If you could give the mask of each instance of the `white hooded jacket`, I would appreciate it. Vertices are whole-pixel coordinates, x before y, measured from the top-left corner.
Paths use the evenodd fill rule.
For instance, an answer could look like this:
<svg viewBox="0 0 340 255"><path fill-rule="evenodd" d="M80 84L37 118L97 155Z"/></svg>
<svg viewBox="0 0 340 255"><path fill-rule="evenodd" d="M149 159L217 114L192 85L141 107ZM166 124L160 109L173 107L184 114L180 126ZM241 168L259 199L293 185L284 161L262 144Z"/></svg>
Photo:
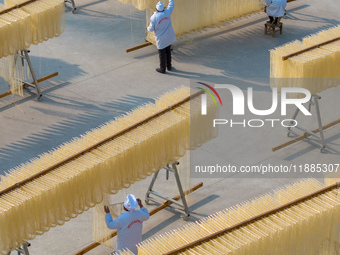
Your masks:
<svg viewBox="0 0 340 255"><path fill-rule="evenodd" d="M266 6L267 4L266 11L267 15L269 16L276 17L280 17L284 16L285 10L287 3L287 1L285 0L266 0Z"/></svg>
<svg viewBox="0 0 340 255"><path fill-rule="evenodd" d="M171 15L174 8L174 0L169 0L169 3L168 8L161 12L154 12L150 19L150 24L147 30L151 32L155 30L155 35L157 47L159 50L163 49L167 47L176 41L176 37L172 26L171 19Z"/></svg>
<svg viewBox="0 0 340 255"><path fill-rule="evenodd" d="M127 248L134 254L138 254L138 250L136 245L142 241L142 237L143 221L149 220L149 214L148 210L144 207L139 210L135 210L126 212L126 211L119 215L117 219L113 220L111 214L107 213L105 216L106 224L109 229L117 229L117 246L116 251L120 251Z"/></svg>

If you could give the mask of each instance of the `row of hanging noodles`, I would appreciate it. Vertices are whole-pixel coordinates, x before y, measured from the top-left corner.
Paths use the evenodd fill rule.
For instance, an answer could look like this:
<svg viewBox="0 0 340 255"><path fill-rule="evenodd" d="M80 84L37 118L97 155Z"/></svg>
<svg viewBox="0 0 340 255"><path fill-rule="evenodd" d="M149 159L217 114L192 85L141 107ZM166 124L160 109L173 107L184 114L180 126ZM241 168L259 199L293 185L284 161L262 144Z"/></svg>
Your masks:
<svg viewBox="0 0 340 255"><path fill-rule="evenodd" d="M18 50L21 50L30 47L31 44L38 44L51 38L59 36L64 30L65 24L64 0L37 0L22 7L0 15L0 32L5 40L0 40L0 58L3 57L16 54ZM5 5L0 5L0 11L5 9L26 2L23 0L5 0Z"/></svg>
<svg viewBox="0 0 340 255"><path fill-rule="evenodd" d="M177 37L208 27L214 26L222 23L228 21L254 13L262 10L263 4L261 0L182 0L178 1L175 1L175 8L171 17L174 30ZM149 25L150 18L155 10L155 7L158 0L119 0L124 3L132 2L135 7L140 10L146 10L146 21ZM154 32L148 32L146 40L155 44ZM168 0L163 1L166 7L168 4Z"/></svg>
<svg viewBox="0 0 340 255"><path fill-rule="evenodd" d="M27 81L30 77L30 74L29 69L26 62L22 62L20 58L15 55L11 55L6 57L0 58L0 77L1 77L10 85L10 89L12 94L17 94L23 96L23 87L22 85L23 81Z"/></svg>
<svg viewBox="0 0 340 255"><path fill-rule="evenodd" d="M29 182L12 191L0 196L0 254L6 254L10 250L20 245L23 241L32 239L36 235L42 234L52 227L60 225L102 201L104 193L116 194L120 189L129 187L132 183L144 179L166 164L183 156L186 150L196 148L217 135L217 130L212 127L212 119L216 118L217 108L212 102L208 102L208 115L203 117L200 113L201 107L201 98L197 97L173 109L86 153L58 167L52 171ZM0 189L1 191L43 170L48 168L93 145L119 132L160 111L165 109L190 95L190 87L181 87L175 90L165 94L152 103L144 105L123 116L105 124L63 145L11 170L1 178ZM190 129L191 122L196 124L195 128Z"/></svg>
<svg viewBox="0 0 340 255"><path fill-rule="evenodd" d="M339 234L336 223L340 214L340 200L339 191L335 189L267 217L228 233L227 233L196 246L178 254L225 254L229 253L240 255L259 254L263 255L302 254L336 254L340 246L338 242ZM180 228L146 240L138 245L138 254L164 254L229 227L271 210L322 189L325 185L313 179L307 179L277 190L272 194L266 194L251 201L247 201L209 216L194 223L190 223ZM118 253L122 255L133 254L127 251Z"/></svg>
<svg viewBox="0 0 340 255"><path fill-rule="evenodd" d="M312 46L340 37L340 26L337 26L306 37L301 41L297 40L271 50L270 55L270 67L271 87L277 87L279 91L283 87L298 87L308 89L311 93L313 95L332 87L338 86L340 83L340 39L292 57L287 60L281 58L301 50L304 50ZM299 97L299 95L291 95L294 97Z"/></svg>
<svg viewBox="0 0 340 255"><path fill-rule="evenodd" d="M3 40L0 40L0 76L9 83L11 92L15 94L23 95L22 82L29 78L29 73L26 65L22 66L20 58L17 58L16 54L21 50L29 48L31 44L38 44L51 38L59 36L64 30L65 24L64 0L37 0L18 8L14 9L6 13L0 15L0 30ZM4 0L5 5L0 5L0 12L6 9L25 2L24 0Z"/></svg>

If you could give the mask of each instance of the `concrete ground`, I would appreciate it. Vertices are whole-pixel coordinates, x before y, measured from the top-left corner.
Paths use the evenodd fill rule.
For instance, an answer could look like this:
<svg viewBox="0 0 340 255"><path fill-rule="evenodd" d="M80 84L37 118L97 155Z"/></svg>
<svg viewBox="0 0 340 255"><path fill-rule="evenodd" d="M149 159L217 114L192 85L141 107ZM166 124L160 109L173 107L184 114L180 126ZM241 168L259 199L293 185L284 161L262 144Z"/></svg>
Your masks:
<svg viewBox="0 0 340 255"><path fill-rule="evenodd" d="M340 8L336 0L301 0L288 4L288 12L284 22L283 34L272 37L263 35L263 25L266 20L265 14L255 15L196 33L181 40L173 48L173 65L176 70L163 75L155 72L158 62L158 54L154 45L128 54L126 49L143 43L146 23L144 12L136 10L131 4L123 4L116 0L84 0L76 1L77 9L76 14L72 14L68 3L66 9L66 21L65 32L59 37L30 48L32 61L38 78L54 72L59 72L58 76L42 83L43 96L38 102L33 94L27 93L24 98L10 96L0 100L0 174L47 151L140 105L151 101L158 96L181 85L189 85L194 80L215 83L228 78L237 81L241 80L254 87L260 100L268 96L271 91L268 85L270 63L269 50L291 41L339 24L339 14ZM211 161L239 165L254 165L262 163L283 163L317 162L339 163L340 147L340 130L338 125L324 132L328 148L322 154L313 144L303 141L274 153L270 150L274 146L289 140L285 135L285 131L279 128L263 131L245 132L237 131L228 137L227 153L223 154L215 153L220 145L215 139L211 141L198 150L207 153ZM291 178L261 178L261 176L243 176L237 174L222 178L196 178L191 180L192 185L200 181L204 181L204 187L193 193L189 200L191 215L188 221L193 221L282 186L295 180ZM92 241L92 209L61 226L56 227L31 241L30 254L72 254L88 244ZM180 214L167 209L157 214L144 224L143 240L186 224L180 218ZM324 124L339 119L340 100L340 86L322 92L321 109ZM157 185L159 191L176 195L173 180L165 182L163 178ZM124 192L132 191L139 196L144 197L150 177ZM102 245L88 254L107 254L115 250ZM8 90L7 84L0 79L0 94ZM315 121L310 128L316 128ZM147 208L151 209L155 206L150 204Z"/></svg>

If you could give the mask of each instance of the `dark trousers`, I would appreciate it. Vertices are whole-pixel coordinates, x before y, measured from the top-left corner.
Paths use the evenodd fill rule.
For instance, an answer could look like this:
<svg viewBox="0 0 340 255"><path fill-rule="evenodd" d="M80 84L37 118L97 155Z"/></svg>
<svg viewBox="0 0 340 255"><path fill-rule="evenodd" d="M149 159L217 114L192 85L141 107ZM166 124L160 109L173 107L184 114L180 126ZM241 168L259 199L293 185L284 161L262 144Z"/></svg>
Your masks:
<svg viewBox="0 0 340 255"><path fill-rule="evenodd" d="M171 69L171 45L163 49L159 50L158 49L159 54L160 64L160 69L163 71L165 71L166 68Z"/></svg>
<svg viewBox="0 0 340 255"><path fill-rule="evenodd" d="M270 21L272 24L276 24L277 22L277 18L271 17L273 16L268 16L270 20ZM275 19L275 23L274 21Z"/></svg>

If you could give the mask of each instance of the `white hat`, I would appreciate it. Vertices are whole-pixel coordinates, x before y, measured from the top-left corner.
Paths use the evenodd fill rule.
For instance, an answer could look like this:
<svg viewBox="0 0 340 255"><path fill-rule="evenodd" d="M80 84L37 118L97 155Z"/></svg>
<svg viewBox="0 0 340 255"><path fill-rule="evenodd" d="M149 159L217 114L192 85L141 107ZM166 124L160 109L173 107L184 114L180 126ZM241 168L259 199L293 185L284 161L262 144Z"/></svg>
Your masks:
<svg viewBox="0 0 340 255"><path fill-rule="evenodd" d="M160 1L159 1L156 6L157 11L162 12L164 9L164 4Z"/></svg>
<svg viewBox="0 0 340 255"><path fill-rule="evenodd" d="M126 198L124 203L124 207L129 211L132 211L137 208L138 204L138 203L135 196L131 194L129 194Z"/></svg>

